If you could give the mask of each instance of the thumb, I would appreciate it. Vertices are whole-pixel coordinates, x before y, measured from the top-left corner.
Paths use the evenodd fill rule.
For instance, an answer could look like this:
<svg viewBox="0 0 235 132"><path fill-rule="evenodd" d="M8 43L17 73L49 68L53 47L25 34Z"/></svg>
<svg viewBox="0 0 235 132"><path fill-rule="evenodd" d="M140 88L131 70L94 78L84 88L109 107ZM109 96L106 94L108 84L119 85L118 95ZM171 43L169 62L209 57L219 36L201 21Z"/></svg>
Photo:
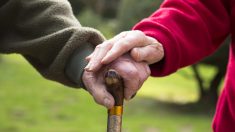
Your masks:
<svg viewBox="0 0 235 132"><path fill-rule="evenodd" d="M87 91L92 95L96 103L104 106L108 108L108 109L114 106L114 99L112 95L107 91L105 85L103 84L103 80L100 79L103 77L102 74L98 76L97 76L93 74L95 73L91 72L84 71L82 78L82 79Z"/></svg>
<svg viewBox="0 0 235 132"><path fill-rule="evenodd" d="M152 64L157 62L161 60L164 56L164 52L163 47L160 43L153 43L155 44L151 44L144 47L137 47L132 49L131 52L131 56L134 60L138 62L143 61L147 62L148 64Z"/></svg>

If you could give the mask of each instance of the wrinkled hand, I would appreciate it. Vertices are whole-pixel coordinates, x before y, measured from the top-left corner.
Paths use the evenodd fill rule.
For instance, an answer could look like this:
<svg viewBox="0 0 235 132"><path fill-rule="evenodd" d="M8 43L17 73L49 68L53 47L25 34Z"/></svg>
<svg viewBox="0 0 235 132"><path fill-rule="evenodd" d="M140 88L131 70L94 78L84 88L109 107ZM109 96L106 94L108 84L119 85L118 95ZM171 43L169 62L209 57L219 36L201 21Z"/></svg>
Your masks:
<svg viewBox="0 0 235 132"><path fill-rule="evenodd" d="M94 72L92 72L84 71L83 78L82 78L87 90L93 97L95 101L99 104L104 106L108 108L110 108L114 106L114 99L111 94L107 92L104 82L104 76L105 72L109 69L113 69L117 71L123 79L124 81L124 95L125 99L129 100L139 89L147 78L148 78L150 74L150 70L146 62L137 62L132 59L129 55L125 55L120 57L107 66L103 67L98 70Z"/></svg>
<svg viewBox="0 0 235 132"><path fill-rule="evenodd" d="M127 31L123 32L111 39L106 41L103 43L97 46L93 53L87 57L87 60L89 60L89 62L85 69L85 70L90 71L95 71L99 70L102 66L103 65L108 64L116 59L120 56L130 51L131 56L135 61L139 62L143 61L149 63L147 64L152 64L157 62L161 60L164 56L164 52L163 47L157 40L151 37L147 36L142 32L137 30L133 31Z"/></svg>

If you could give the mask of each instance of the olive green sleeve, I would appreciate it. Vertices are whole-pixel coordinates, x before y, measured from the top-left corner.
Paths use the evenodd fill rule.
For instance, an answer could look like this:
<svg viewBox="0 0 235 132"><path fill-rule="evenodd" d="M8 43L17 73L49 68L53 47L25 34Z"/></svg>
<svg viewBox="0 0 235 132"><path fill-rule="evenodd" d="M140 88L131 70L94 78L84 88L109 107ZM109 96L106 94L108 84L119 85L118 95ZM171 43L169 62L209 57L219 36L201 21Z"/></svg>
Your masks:
<svg viewBox="0 0 235 132"><path fill-rule="evenodd" d="M56 81L69 86L80 87L82 71L86 63L84 57L91 52L92 48L104 41L103 35L98 31L94 29L86 27L82 27L78 21L74 16L72 12L71 7L67 0L8 0L5 4L0 6L0 17L1 21L0 28L2 29L0 32L0 53L18 53L23 55L45 78Z"/></svg>
<svg viewBox="0 0 235 132"><path fill-rule="evenodd" d="M92 45L88 44L84 44L84 45L77 49L76 50L70 58L66 67L66 68L65 72L68 77L75 83L81 87L85 88L85 86L83 84L82 80L82 76L84 69L87 64L87 61L86 63L85 59L89 54L93 52L94 48Z"/></svg>

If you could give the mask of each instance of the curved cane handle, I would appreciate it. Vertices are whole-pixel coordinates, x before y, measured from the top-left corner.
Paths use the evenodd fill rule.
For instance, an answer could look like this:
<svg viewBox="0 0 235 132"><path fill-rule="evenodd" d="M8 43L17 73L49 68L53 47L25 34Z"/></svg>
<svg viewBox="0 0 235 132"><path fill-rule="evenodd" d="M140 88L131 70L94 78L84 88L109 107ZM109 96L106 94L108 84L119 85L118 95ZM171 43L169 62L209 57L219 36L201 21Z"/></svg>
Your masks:
<svg viewBox="0 0 235 132"><path fill-rule="evenodd" d="M123 105L124 94L123 79L121 77L115 70L111 69L107 71L105 75L105 83L107 87L107 91L114 97L115 102L115 106L119 106Z"/></svg>

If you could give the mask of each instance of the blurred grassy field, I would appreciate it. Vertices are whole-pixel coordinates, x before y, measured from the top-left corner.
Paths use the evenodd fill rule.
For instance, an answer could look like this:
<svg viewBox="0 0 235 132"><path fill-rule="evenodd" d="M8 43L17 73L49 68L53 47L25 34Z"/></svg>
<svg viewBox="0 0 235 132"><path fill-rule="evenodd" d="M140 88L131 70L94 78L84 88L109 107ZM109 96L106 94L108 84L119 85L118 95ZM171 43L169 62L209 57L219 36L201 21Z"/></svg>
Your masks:
<svg viewBox="0 0 235 132"><path fill-rule="evenodd" d="M59 84L43 79L23 58L17 55L9 55L5 56L1 56L0 65L0 132L106 132L106 109L95 104L91 96L83 90L79 90L68 88ZM178 73L165 78L155 79L157 78L149 78L136 97L133 101L126 102L123 123L123 132L211 132L211 122L213 115L213 111L204 111L197 107L191 107L182 104L196 101L198 97L197 92L196 85L191 77L190 78L191 72L188 68L178 72ZM209 76L214 70L210 68L204 68L207 72Z"/></svg>

